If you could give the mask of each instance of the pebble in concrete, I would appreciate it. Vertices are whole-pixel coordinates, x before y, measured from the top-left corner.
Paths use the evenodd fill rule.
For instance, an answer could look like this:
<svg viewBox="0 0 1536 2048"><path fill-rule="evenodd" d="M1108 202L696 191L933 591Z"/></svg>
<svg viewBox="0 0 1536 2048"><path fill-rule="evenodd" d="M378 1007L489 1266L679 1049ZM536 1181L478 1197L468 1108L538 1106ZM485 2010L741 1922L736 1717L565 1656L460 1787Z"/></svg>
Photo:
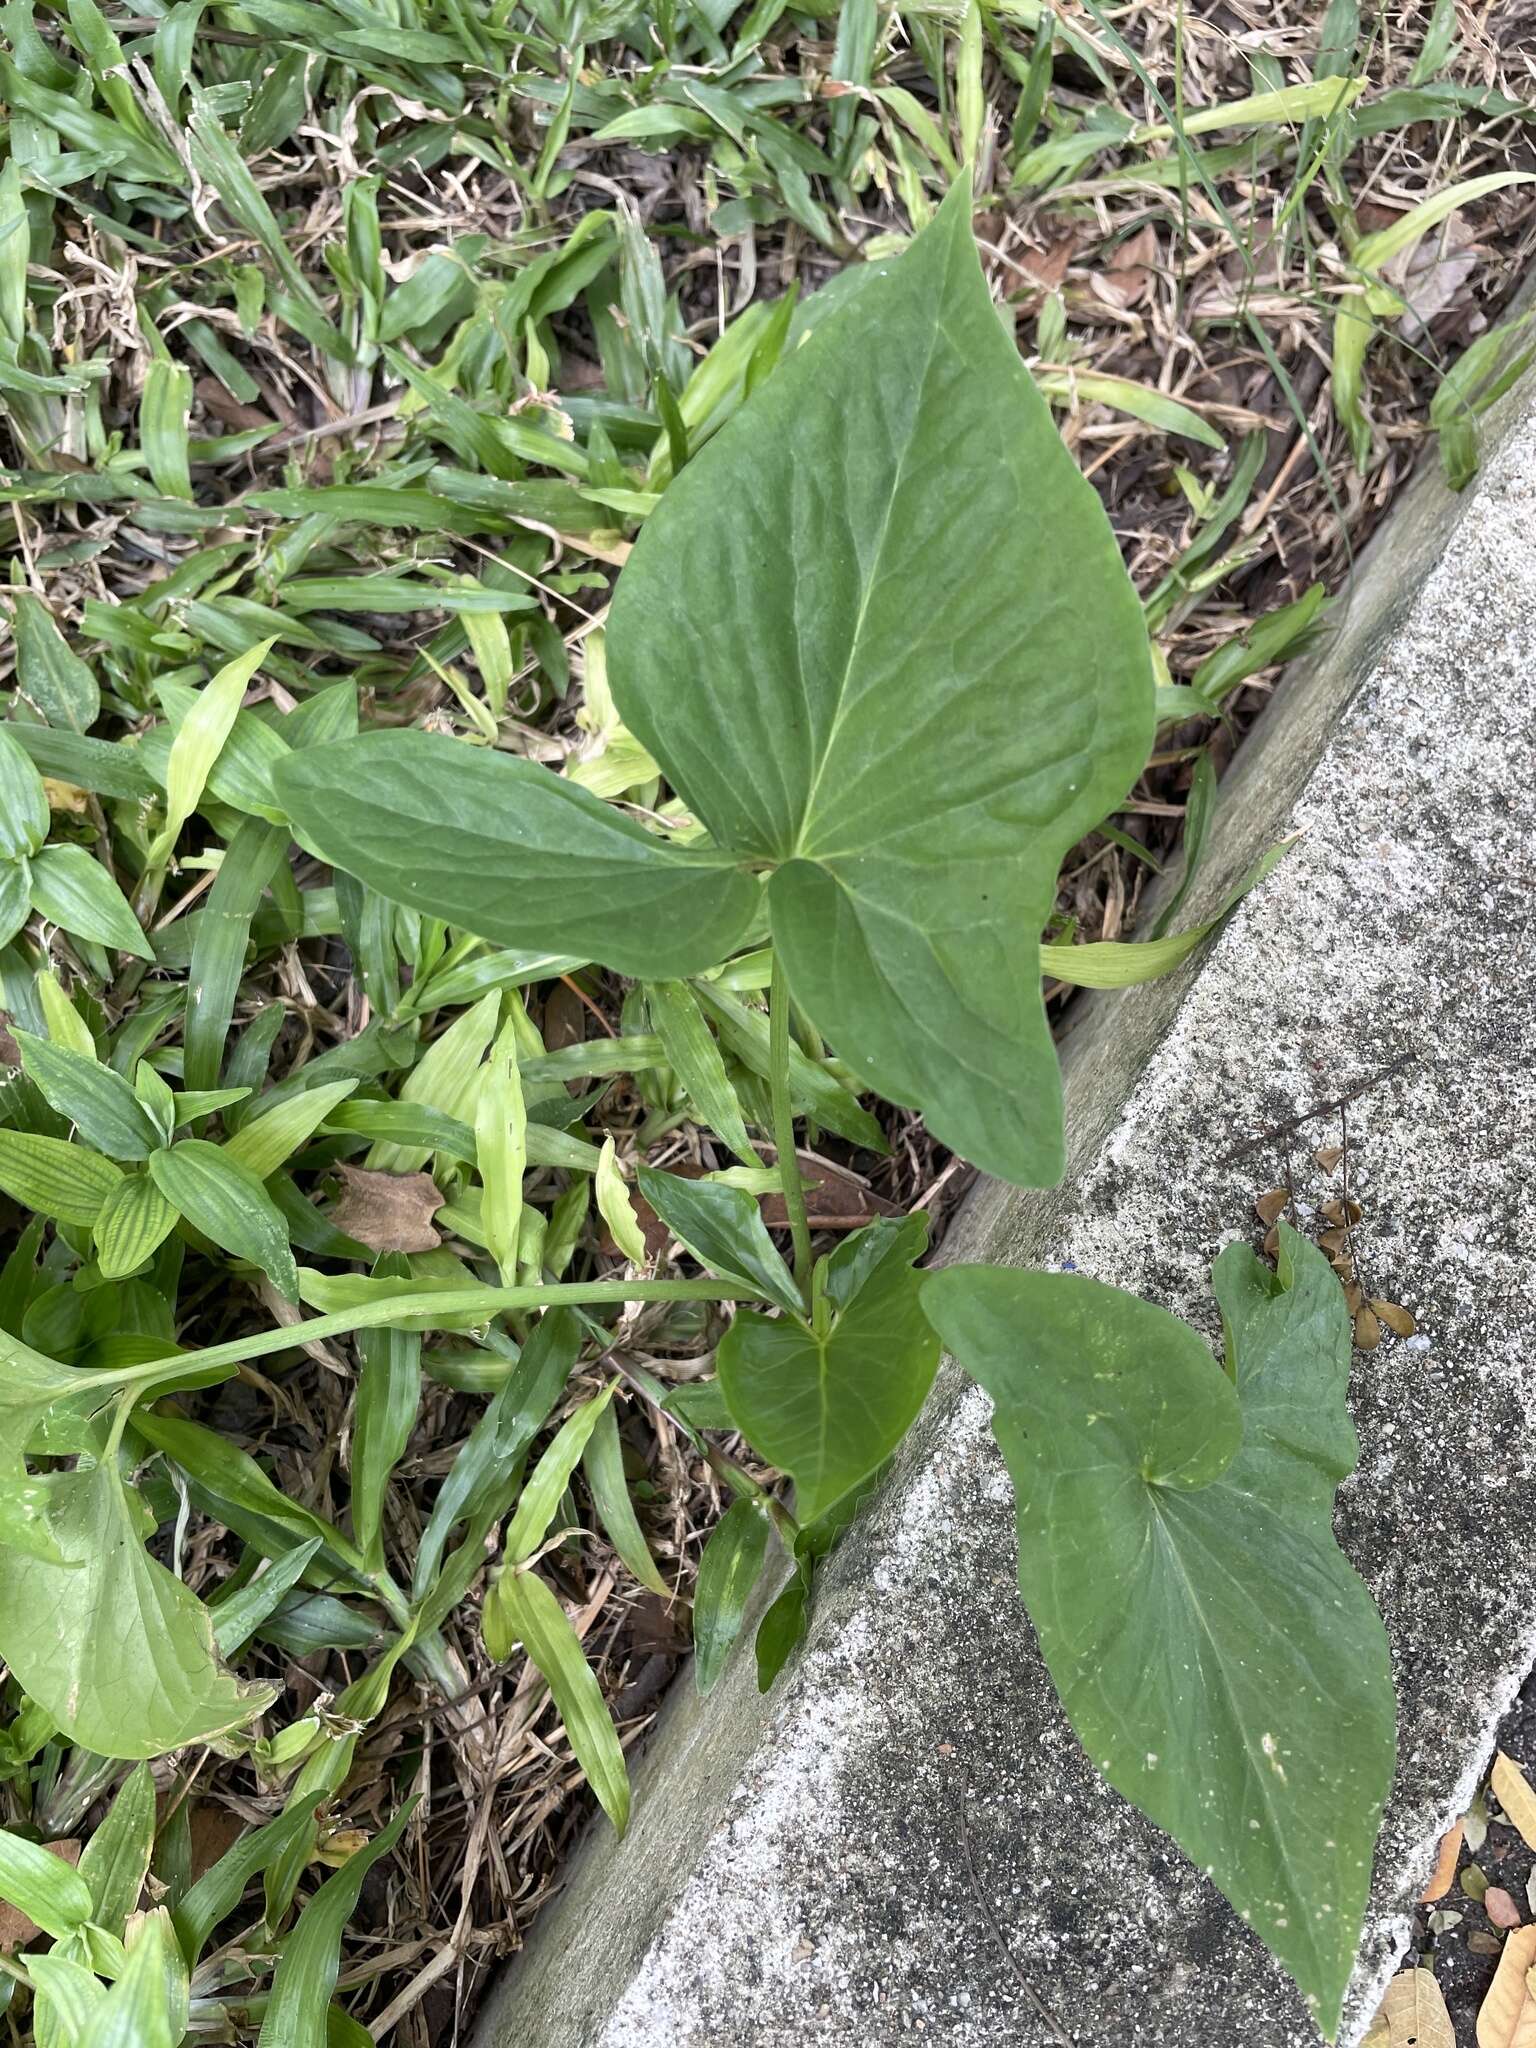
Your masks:
<svg viewBox="0 0 1536 2048"><path fill-rule="evenodd" d="M1352 1397L1364 1458L1340 1499L1340 1536L1387 1617L1400 1696L1400 1767L1343 2040L1358 2040L1401 1945L1438 1836L1472 1791L1496 1726L1536 1653L1536 1269L1529 1216L1536 1147L1536 411L1528 407L1459 507L1427 484L1374 551L1339 643L1240 756L1229 793L1228 863L1246 834L1301 831L1297 848L1236 916L1182 992L1148 990L1092 1012L1068 1061L1076 1169L1057 1196L980 1195L951 1253L1078 1268L1152 1297L1216 1336L1206 1273L1224 1242L1256 1234L1251 1203L1291 1171L1303 1202L1337 1192L1309 1156L1347 1135L1368 1290L1408 1305L1421 1334L1357 1356ZM703 2048L1113 2041L1125 2048L1302 2048L1316 2040L1297 1993L1178 1850L1099 1782L1066 1726L1015 1593L1012 1500L981 1396L950 1377L911 1443L897 1482L861 1523L827 1574L808 1647L764 1707L740 1659L719 1699L680 1705L641 1786L641 1822L627 1847L596 1842L487 2017L480 2048ZM1349 1106L1245 1151L1242 1141L1357 1088Z"/></svg>

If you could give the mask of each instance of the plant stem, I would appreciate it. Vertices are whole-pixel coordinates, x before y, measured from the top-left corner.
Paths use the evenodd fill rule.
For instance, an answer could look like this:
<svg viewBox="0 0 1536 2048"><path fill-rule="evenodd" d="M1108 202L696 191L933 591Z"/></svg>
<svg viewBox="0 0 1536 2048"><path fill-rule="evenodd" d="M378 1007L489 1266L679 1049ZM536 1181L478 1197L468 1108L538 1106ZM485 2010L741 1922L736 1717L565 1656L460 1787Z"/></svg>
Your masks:
<svg viewBox="0 0 1536 2048"><path fill-rule="evenodd" d="M804 1190L795 1143L793 1106L790 1091L790 1001L779 958L775 952L772 968L769 1005L770 1027L769 1066L774 1143L792 1239L794 1276L803 1298L809 1303L808 1291L811 1269L811 1246Z"/></svg>
<svg viewBox="0 0 1536 2048"><path fill-rule="evenodd" d="M411 1290L192 1352L168 1356L123 1370L104 1368L77 1374L79 1389L98 1386L143 1387L157 1380L183 1381L188 1373L212 1372L321 1339L426 1318L439 1328L455 1317L470 1316L483 1321L511 1310L595 1303L616 1305L639 1301L762 1299L761 1290L742 1283L702 1279L698 1280L628 1280L459 1289Z"/></svg>

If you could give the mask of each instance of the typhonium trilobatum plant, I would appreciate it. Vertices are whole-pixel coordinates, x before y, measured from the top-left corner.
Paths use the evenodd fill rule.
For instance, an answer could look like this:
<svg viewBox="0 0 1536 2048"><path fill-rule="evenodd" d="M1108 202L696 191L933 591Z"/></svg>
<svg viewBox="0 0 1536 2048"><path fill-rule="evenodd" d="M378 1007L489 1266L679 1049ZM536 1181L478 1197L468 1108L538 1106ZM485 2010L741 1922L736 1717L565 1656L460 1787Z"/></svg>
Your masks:
<svg viewBox="0 0 1536 2048"><path fill-rule="evenodd" d="M776 1158L794 1231L794 1272L782 1263L749 1192L640 1169L646 1198L708 1271L765 1304L739 1310L718 1351L719 1384L734 1425L796 1484L796 1564L773 1666L801 1622L810 1564L917 1417L944 1343L988 1394L1018 1499L1020 1584L1061 1699L1095 1764L1205 1869L1300 1984L1324 2030L1336 2027L1364 1910L1374 1835L1393 1766L1393 1708L1384 1629L1331 1533L1332 1492L1358 1455L1344 1400L1351 1342L1342 1291L1321 1253L1283 1230L1277 1273L1235 1245L1215 1265L1225 1360L1165 1311L1080 1275L963 1267L922 1274L923 1219L878 1222L812 1265L794 1147L795 1112L817 1109L789 1025L809 1025L871 1093L920 1110L935 1137L1006 1181L1050 1185L1063 1170L1060 1084L1041 994L1039 946L1063 855L1121 801L1146 759L1153 733L1153 677L1142 614L1099 500L1071 461L989 297L961 185L905 254L870 264L824 314L812 303L798 346L671 482L616 583L607 628L609 682L619 716L657 762L677 800L656 816L632 816L536 762L448 735L385 729L291 753L274 777L299 841L382 896L509 948L598 964L641 983L657 1029L714 1016L712 976L743 949L772 948L768 1033ZM762 1554L762 1521L741 1505L730 1543ZM492 1601L503 1632L519 1627L511 1585Z"/></svg>

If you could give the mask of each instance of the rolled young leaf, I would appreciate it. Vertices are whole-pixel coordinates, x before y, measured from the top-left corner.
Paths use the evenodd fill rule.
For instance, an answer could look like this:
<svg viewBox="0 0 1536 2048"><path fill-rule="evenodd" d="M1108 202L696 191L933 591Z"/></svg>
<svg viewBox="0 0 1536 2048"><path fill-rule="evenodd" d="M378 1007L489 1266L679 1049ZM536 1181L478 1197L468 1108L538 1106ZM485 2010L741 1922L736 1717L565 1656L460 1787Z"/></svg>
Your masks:
<svg viewBox="0 0 1536 2048"><path fill-rule="evenodd" d="M1351 1351L1350 1322L1339 1282L1322 1253L1281 1224L1278 1275L1237 1244L1222 1253L1212 1276L1229 1341L1228 1378L1196 1333L1160 1308L1080 1275L955 1266L926 1276L922 1307L962 1365L994 1400L993 1429L1015 1482L1021 1588L1060 1698L1085 1748L1108 1782L1156 1821L1215 1882L1293 1976L1330 2038L1353 1967L1369 1886L1373 1841L1394 1765L1394 1706L1386 1636L1369 1594L1333 1541L1333 1489L1355 1466L1359 1450L1345 1402Z"/></svg>

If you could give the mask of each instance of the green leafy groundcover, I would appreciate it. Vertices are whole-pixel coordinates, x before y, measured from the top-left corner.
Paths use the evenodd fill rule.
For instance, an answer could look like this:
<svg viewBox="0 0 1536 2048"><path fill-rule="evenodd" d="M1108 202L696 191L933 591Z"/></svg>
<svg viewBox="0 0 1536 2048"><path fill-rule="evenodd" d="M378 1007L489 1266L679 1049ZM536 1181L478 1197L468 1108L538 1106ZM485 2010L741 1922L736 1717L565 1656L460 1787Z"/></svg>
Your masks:
<svg viewBox="0 0 1536 2048"><path fill-rule="evenodd" d="M923 1406L944 1342L989 1394L1018 1497L1021 1587L1067 1710L1104 1775L1172 1834L1251 1920L1332 2031L1353 1957L1394 1735L1382 1625L1330 1535L1331 1494L1357 1453L1344 1402L1350 1322L1322 1256L1284 1232L1277 1276L1236 1248L1216 1264L1227 1368L1164 1311L1082 1277L959 1267L924 1277L925 1218L882 1218L813 1256L796 1120L881 1146L860 1088L921 1109L937 1136L1019 1184L1053 1181L1063 1158L1059 1080L1040 995L1041 943L1061 857L1123 798L1151 747L1156 703L1145 623L1098 501L1067 458L986 292L962 179L924 233L839 295L715 435L670 446L676 473L622 571L586 686L651 799L623 811L573 778L500 751L497 716L467 709L465 734L357 730L355 696L334 689L262 719L243 700L275 644L253 639L205 682L165 681L173 734L154 765L136 822L148 906L195 815L220 820L227 846L172 987L118 1029L13 944L0 950L20 1069L6 1085L0 1188L35 1212L0 1290L0 1646L18 1696L4 1761L18 1772L61 1735L87 1757L141 1759L214 1738L284 1790L285 1807L189 1890L129 1925L154 1836L137 1775L111 1809L124 1885L0 1835L0 1888L53 1939L25 1980L61 2041L180 2039L192 1967L258 1875L264 1902L245 1954L265 1956L397 1669L453 1694L461 1679L440 1631L493 1559L480 1621L488 1659L529 1658L606 1813L623 1830L631 1795L621 1742L550 1569L578 1473L616 1553L641 1583L665 1590L627 1489L609 1356L620 1311L725 1312L713 1379L671 1386L631 1359L628 1382L665 1411L734 1497L702 1559L694 1619L702 1687L717 1678L774 1555L793 1567L755 1635L759 1682L770 1683L805 1631L817 1569ZM301 1502L174 1398L289 1351L357 1337L346 1525ZM264 914L286 935L341 930L377 1015L355 1038L268 1087L277 1004L227 1042L248 939ZM32 753L0 732L0 905L57 916L84 946L153 952L126 900L94 882L60 909L46 795ZM320 2042L342 1930L405 1810L283 1932L261 2040ZM424 1373L490 1398L440 1483L401 1579L385 1541L384 1496L413 1431ZM357 1676L325 1711L264 1733L268 1697L223 1664L260 1632L282 1647L340 1643L358 1653ZM252 1279L289 1319L194 1352L178 1349L172 1307L188 1250ZM617 1036L550 1051L519 990L596 963L633 980ZM583 1089L620 1074L650 1092L633 1172L655 1222L703 1271L657 1279L614 1136L590 1142ZM208 1607L143 1542L186 1498L239 1538L242 1567ZM302 1158L355 1171L396 1219L393 1248L371 1259L361 1195L316 1206L293 1175ZM687 1176L644 1161L684 1101L713 1126L735 1165ZM336 869L327 901L301 899L283 862L290 834ZM727 1431L795 1482L793 1505L768 1493L709 1433ZM53 648L35 699L91 717L78 676ZM593 1205L623 1270L576 1260ZM148 1056L171 1008L185 1010L185 1061ZM463 405L452 432L505 456L488 418ZM794 1257L780 1256L758 1204L783 1199ZM507 650L480 616L478 657L493 676ZM528 1199L530 1169L556 1178L543 1207Z"/></svg>

